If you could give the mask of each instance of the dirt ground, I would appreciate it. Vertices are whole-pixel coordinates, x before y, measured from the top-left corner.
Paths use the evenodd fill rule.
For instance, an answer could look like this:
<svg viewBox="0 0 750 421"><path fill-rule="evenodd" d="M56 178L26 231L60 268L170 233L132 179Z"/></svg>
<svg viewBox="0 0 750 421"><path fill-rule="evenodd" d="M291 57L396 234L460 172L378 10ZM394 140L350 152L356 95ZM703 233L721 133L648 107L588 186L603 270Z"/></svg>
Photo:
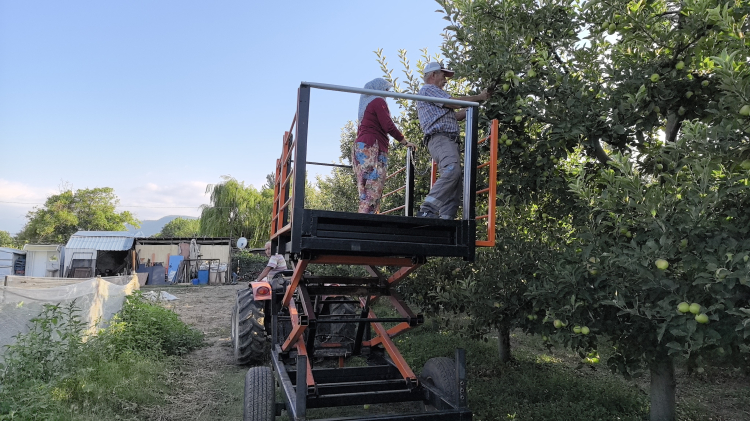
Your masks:
<svg viewBox="0 0 750 421"><path fill-rule="evenodd" d="M186 323L204 332L207 346L192 352L184 357L180 369L173 373L169 373L169 381L179 393L167 397L167 404L147 409L148 419L160 421L195 420L209 421L216 420L242 420L244 378L247 368L234 365L230 334L231 311L233 307L237 291L247 286L239 285L219 285L217 286L179 286L154 288L158 291L165 291L179 298L168 304L180 317Z"/></svg>

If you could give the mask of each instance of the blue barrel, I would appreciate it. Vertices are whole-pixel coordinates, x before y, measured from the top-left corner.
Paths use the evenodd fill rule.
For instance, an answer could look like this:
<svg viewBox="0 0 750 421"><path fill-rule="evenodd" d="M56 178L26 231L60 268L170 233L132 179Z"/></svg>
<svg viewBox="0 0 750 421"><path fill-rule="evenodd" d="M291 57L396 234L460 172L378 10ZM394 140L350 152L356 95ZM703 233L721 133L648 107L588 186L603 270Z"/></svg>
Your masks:
<svg viewBox="0 0 750 421"><path fill-rule="evenodd" d="M209 270L199 270L198 273L198 284L200 285L204 285L208 284L209 278Z"/></svg>

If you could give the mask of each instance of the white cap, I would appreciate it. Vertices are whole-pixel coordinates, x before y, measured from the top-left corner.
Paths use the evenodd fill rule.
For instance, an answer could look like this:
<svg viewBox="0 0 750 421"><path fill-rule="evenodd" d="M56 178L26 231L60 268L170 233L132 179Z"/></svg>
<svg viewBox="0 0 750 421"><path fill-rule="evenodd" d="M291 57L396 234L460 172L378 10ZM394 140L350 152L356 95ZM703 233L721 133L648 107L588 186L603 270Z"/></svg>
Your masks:
<svg viewBox="0 0 750 421"><path fill-rule="evenodd" d="M425 65L423 72L426 75L432 72L440 70L444 72L446 76L447 77L451 77L454 75L454 71L444 68L442 63L436 62L430 62Z"/></svg>

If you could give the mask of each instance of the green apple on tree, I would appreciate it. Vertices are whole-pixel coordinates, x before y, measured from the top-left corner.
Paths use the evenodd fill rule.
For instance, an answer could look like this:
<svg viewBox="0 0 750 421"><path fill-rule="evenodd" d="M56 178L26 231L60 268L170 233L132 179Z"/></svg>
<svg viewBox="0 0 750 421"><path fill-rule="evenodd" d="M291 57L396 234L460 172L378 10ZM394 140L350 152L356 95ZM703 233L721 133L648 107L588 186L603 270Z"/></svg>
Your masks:
<svg viewBox="0 0 750 421"><path fill-rule="evenodd" d="M742 116L746 116L744 117L750 116L750 104L744 104L740 109L739 114Z"/></svg>
<svg viewBox="0 0 750 421"><path fill-rule="evenodd" d="M689 307L689 309L690 313L695 314L699 314L701 310L701 306L699 304L695 303L691 303Z"/></svg>
<svg viewBox="0 0 750 421"><path fill-rule="evenodd" d="M588 326L584 326L582 327L581 328L581 334L586 335L588 335L590 332L590 328L586 327Z"/></svg>
<svg viewBox="0 0 750 421"><path fill-rule="evenodd" d="M695 317L695 319L698 323L705 324L709 322L709 317L704 313L700 313L702 314L697 314Z"/></svg>
<svg viewBox="0 0 750 421"><path fill-rule="evenodd" d="M651 82L655 83L659 81L660 77L661 76L657 73L653 73L650 77Z"/></svg>
<svg viewBox="0 0 750 421"><path fill-rule="evenodd" d="M669 267L669 263L664 259L660 259L662 258L658 259L655 262L656 267L660 270L665 270Z"/></svg>
<svg viewBox="0 0 750 421"><path fill-rule="evenodd" d="M687 313L689 310L690 312L690 305L686 302L682 302L678 304L677 308L680 313Z"/></svg>

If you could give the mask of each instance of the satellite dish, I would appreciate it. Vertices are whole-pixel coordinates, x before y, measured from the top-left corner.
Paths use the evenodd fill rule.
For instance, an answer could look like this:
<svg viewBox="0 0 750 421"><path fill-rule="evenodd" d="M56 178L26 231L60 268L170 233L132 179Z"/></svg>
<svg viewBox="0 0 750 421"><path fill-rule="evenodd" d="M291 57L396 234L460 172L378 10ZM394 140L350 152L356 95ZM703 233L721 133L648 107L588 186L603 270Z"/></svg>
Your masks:
<svg viewBox="0 0 750 421"><path fill-rule="evenodd" d="M241 237L237 240L236 244L237 248L242 249L244 249L247 245L247 240L245 237Z"/></svg>

